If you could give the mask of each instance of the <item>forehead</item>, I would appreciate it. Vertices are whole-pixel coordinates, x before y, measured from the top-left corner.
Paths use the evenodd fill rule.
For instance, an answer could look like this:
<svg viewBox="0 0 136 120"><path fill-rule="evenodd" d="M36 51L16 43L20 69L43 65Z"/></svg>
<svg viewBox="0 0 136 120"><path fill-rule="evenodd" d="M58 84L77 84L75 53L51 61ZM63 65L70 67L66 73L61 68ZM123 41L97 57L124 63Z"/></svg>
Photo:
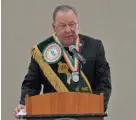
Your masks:
<svg viewBox="0 0 136 120"><path fill-rule="evenodd" d="M72 21L76 21L77 20L77 16L75 14L72 10L67 10L69 11L58 11L56 15L56 22L58 23L62 22L63 23L68 23Z"/></svg>

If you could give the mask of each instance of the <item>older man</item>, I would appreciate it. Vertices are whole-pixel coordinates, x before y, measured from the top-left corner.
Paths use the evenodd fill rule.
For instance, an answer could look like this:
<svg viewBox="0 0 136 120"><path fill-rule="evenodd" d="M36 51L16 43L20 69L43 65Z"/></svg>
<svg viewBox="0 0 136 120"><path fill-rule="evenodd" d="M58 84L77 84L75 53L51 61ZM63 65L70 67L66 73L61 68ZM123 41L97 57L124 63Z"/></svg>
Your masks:
<svg viewBox="0 0 136 120"><path fill-rule="evenodd" d="M35 46L33 48L31 52L31 61L28 72L22 84L22 88L20 104L16 108L14 112L15 116L20 110L25 108L25 95L33 96L39 94L41 90L41 85L45 86L43 87L43 93L56 92L69 92L73 91L78 92L87 92L97 94L104 93L104 107L105 111L106 111L111 92L110 68L105 56L105 53L103 45L101 41L85 35L79 34L79 21L78 16L76 11L73 7L66 5L59 5L55 10L53 14L53 22L52 26L54 31L53 35L48 38ZM69 50L69 46L75 46L71 49L74 49L81 54L80 55L86 59L86 64L81 64L79 59ZM79 69L81 71L79 74Z"/></svg>

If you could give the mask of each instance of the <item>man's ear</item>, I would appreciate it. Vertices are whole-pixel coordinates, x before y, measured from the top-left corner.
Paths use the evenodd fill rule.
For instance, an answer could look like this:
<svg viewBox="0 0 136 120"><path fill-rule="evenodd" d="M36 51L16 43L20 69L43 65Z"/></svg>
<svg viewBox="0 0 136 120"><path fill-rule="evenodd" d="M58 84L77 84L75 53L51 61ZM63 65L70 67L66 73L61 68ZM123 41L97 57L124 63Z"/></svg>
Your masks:
<svg viewBox="0 0 136 120"><path fill-rule="evenodd" d="M55 33L55 25L56 24L52 23L52 28Z"/></svg>

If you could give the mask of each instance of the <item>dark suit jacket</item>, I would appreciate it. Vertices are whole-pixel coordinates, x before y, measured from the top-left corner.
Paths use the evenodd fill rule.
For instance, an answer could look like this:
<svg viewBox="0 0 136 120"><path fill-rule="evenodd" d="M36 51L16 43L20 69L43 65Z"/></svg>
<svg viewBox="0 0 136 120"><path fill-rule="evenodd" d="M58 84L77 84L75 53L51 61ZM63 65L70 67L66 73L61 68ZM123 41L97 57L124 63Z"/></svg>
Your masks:
<svg viewBox="0 0 136 120"><path fill-rule="evenodd" d="M111 85L110 72L110 68L108 63L105 57L105 53L103 45L101 41L84 35L79 34L80 39L82 46L81 45L80 51L81 55L87 60L85 65L82 66L82 69L89 81L93 90L94 94L104 93L104 107L106 111L107 107L111 92ZM40 93L42 84L44 85L43 92L44 93L55 92L55 90L43 74L39 66L33 58L31 58L31 61L28 72L22 84L22 87L20 104L25 104L24 98L27 93L30 96L36 95Z"/></svg>

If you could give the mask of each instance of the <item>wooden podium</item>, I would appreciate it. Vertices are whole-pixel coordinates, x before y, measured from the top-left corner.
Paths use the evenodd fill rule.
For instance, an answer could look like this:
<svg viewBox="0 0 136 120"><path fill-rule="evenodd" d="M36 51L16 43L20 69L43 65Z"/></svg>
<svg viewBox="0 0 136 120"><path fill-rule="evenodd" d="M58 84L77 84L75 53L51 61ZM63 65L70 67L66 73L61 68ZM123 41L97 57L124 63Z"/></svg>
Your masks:
<svg viewBox="0 0 136 120"><path fill-rule="evenodd" d="M80 120L104 120L104 117L108 116L106 115L108 114L104 113L104 107L103 94L97 95L88 93L78 92L56 92L54 93L47 93L45 94L28 97L26 97L26 113L28 114L21 116L18 117L21 118L25 119L48 120L58 120L66 118L72 118Z"/></svg>

